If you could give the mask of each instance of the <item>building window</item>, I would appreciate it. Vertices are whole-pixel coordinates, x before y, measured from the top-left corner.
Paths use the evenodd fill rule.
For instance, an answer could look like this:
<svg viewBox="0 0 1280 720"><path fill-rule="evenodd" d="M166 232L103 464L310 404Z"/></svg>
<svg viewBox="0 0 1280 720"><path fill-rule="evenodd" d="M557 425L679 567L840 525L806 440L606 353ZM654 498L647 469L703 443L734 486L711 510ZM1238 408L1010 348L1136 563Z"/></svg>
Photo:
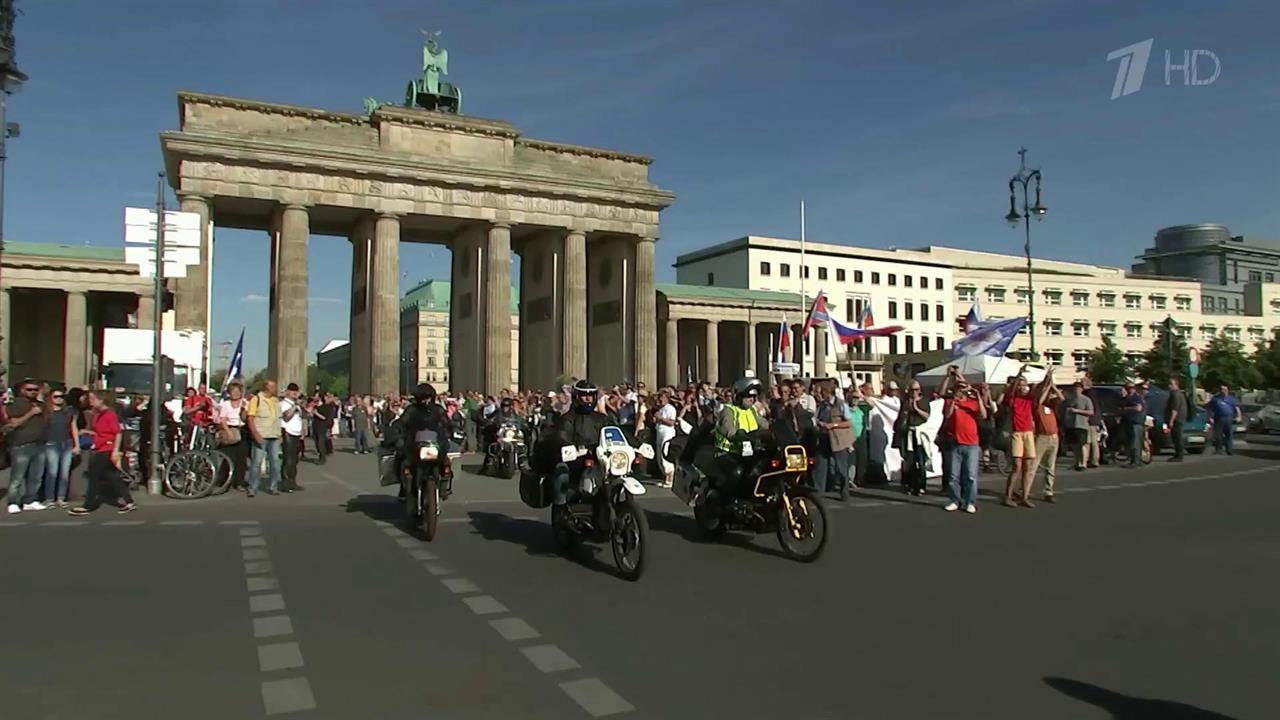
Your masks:
<svg viewBox="0 0 1280 720"><path fill-rule="evenodd" d="M873 271L871 274L871 284L876 285L880 285L880 273Z"/></svg>
<svg viewBox="0 0 1280 720"><path fill-rule="evenodd" d="M1275 277L1273 272L1265 272L1265 278L1266 282L1274 282L1274 277Z"/></svg>
<svg viewBox="0 0 1280 720"><path fill-rule="evenodd" d="M810 279L810 266L804 266L800 269L802 270L802 275L803 279Z"/></svg>
<svg viewBox="0 0 1280 720"><path fill-rule="evenodd" d="M971 303L976 301L976 288L968 287L958 287L956 290L957 301Z"/></svg>
<svg viewBox="0 0 1280 720"><path fill-rule="evenodd" d="M920 280L919 287L926 290L929 286L928 279L926 276L920 276Z"/></svg>
<svg viewBox="0 0 1280 720"><path fill-rule="evenodd" d="M921 302L919 308L920 320L925 321L929 321L929 304Z"/></svg>
<svg viewBox="0 0 1280 720"><path fill-rule="evenodd" d="M942 351L945 347L946 340L941 336L935 336L935 348Z"/></svg>
<svg viewBox="0 0 1280 720"><path fill-rule="evenodd" d="M935 320L939 322L945 322L944 311L944 304L935 304Z"/></svg>
<svg viewBox="0 0 1280 720"><path fill-rule="evenodd" d="M897 319L897 302L892 300L888 302L888 315L890 319Z"/></svg>
<svg viewBox="0 0 1280 720"><path fill-rule="evenodd" d="M1226 312L1228 308L1228 302L1227 298L1223 296L1219 296L1217 299L1217 310L1221 312Z"/></svg>
<svg viewBox="0 0 1280 720"><path fill-rule="evenodd" d="M1062 325L1061 321L1045 321L1044 324L1046 335L1051 336L1062 336Z"/></svg>
<svg viewBox="0 0 1280 720"><path fill-rule="evenodd" d="M1090 355L1089 351L1081 350L1077 350L1072 352L1073 365L1075 370L1082 372L1088 369Z"/></svg>
<svg viewBox="0 0 1280 720"><path fill-rule="evenodd" d="M1262 282L1262 275L1260 271L1248 271L1248 282Z"/></svg>
<svg viewBox="0 0 1280 720"><path fill-rule="evenodd" d="M1176 332L1178 336L1187 339L1191 339L1192 329L1191 325L1180 323L1176 325Z"/></svg>
<svg viewBox="0 0 1280 720"><path fill-rule="evenodd" d="M888 286L897 286L897 275L891 272L888 276Z"/></svg>
<svg viewBox="0 0 1280 720"><path fill-rule="evenodd" d="M1141 296L1136 294L1127 294L1124 296L1125 304L1125 308L1130 309L1141 309Z"/></svg>
<svg viewBox="0 0 1280 720"><path fill-rule="evenodd" d="M920 341L921 345L920 348L922 352L926 352L930 350L929 344L929 340L928 336L923 335L920 337Z"/></svg>
<svg viewBox="0 0 1280 720"><path fill-rule="evenodd" d="M1259 327L1250 327L1248 330L1249 338L1251 342L1256 343L1263 340L1264 334L1263 329Z"/></svg>
<svg viewBox="0 0 1280 720"><path fill-rule="evenodd" d="M1217 335L1217 329L1215 325L1202 325L1201 328L1202 338L1206 340L1211 340Z"/></svg>
<svg viewBox="0 0 1280 720"><path fill-rule="evenodd" d="M1280 299L1272 299L1269 304L1272 312L1275 313L1280 313Z"/></svg>
<svg viewBox="0 0 1280 720"><path fill-rule="evenodd" d="M1062 305L1062 295L1061 291L1055 291L1046 291L1043 293L1046 305Z"/></svg>
<svg viewBox="0 0 1280 720"><path fill-rule="evenodd" d="M1105 321L1099 323L1100 334L1104 337L1110 337L1112 338L1116 336L1117 326L1115 322Z"/></svg>
<svg viewBox="0 0 1280 720"><path fill-rule="evenodd" d="M1021 288L1015 288L1015 300L1016 304L1028 304L1030 293L1029 289Z"/></svg>
<svg viewBox="0 0 1280 720"><path fill-rule="evenodd" d="M904 275L904 286L909 288L913 286L913 277L909 275Z"/></svg>
<svg viewBox="0 0 1280 720"><path fill-rule="evenodd" d="M837 282L846 282L846 271L843 269L837 269L836 276Z"/></svg>
<svg viewBox="0 0 1280 720"><path fill-rule="evenodd" d="M1005 290L1001 288L992 288L988 287L986 291L987 301L991 303L1003 303L1005 300Z"/></svg>
<svg viewBox="0 0 1280 720"><path fill-rule="evenodd" d="M943 278L935 278L935 290L941 291L944 289L943 282Z"/></svg>
<svg viewBox="0 0 1280 720"><path fill-rule="evenodd" d="M714 286L715 282L715 276L713 272L709 272L707 275L707 286Z"/></svg>
<svg viewBox="0 0 1280 720"><path fill-rule="evenodd" d="M1190 311L1192 306L1191 297L1180 296L1175 298L1175 308L1180 311Z"/></svg>
<svg viewBox="0 0 1280 720"><path fill-rule="evenodd" d="M1047 364L1052 365L1059 366L1062 364L1064 355L1062 351L1058 350L1048 350L1043 353Z"/></svg>
<svg viewBox="0 0 1280 720"><path fill-rule="evenodd" d="M1229 326L1224 330L1224 334L1228 340L1239 341L1240 339L1240 328Z"/></svg>
<svg viewBox="0 0 1280 720"><path fill-rule="evenodd" d="M1018 332L1019 335L1029 335L1029 328L1027 323L1024 323L1021 327Z"/></svg>
<svg viewBox="0 0 1280 720"><path fill-rule="evenodd" d="M791 277L791 265L784 263L780 264L780 273L781 277Z"/></svg>
<svg viewBox="0 0 1280 720"><path fill-rule="evenodd" d="M1086 321L1072 321L1073 336L1078 337L1088 337L1089 333L1089 323Z"/></svg>
<svg viewBox="0 0 1280 720"><path fill-rule="evenodd" d="M1142 338L1142 327L1140 323L1134 322L1127 322L1125 325L1125 336L1128 338Z"/></svg>
<svg viewBox="0 0 1280 720"><path fill-rule="evenodd" d="M760 264L760 274L763 276L771 276L771 263L763 260Z"/></svg>
<svg viewBox="0 0 1280 720"><path fill-rule="evenodd" d="M889 354L898 354L898 335L889 335Z"/></svg>
<svg viewBox="0 0 1280 720"><path fill-rule="evenodd" d="M904 319L909 320L914 320L914 307L912 303L908 302L904 302L903 306L904 312Z"/></svg>
<svg viewBox="0 0 1280 720"><path fill-rule="evenodd" d="M1143 354L1139 352L1132 351L1124 353L1125 361L1132 366L1142 362L1143 360Z"/></svg>
<svg viewBox="0 0 1280 720"><path fill-rule="evenodd" d="M854 283L863 283L863 271L859 270L854 270Z"/></svg>
<svg viewBox="0 0 1280 720"><path fill-rule="evenodd" d="M1073 290L1071 293L1072 305L1076 307L1085 307L1089 305L1088 301L1089 295L1087 291Z"/></svg>
<svg viewBox="0 0 1280 720"><path fill-rule="evenodd" d="M1114 293L1106 292L1098 292L1099 303L1101 307L1110 308L1115 307L1116 302L1115 301L1116 297Z"/></svg>
<svg viewBox="0 0 1280 720"><path fill-rule="evenodd" d="M905 336L905 352L909 354L914 352L914 337L909 335Z"/></svg>
<svg viewBox="0 0 1280 720"><path fill-rule="evenodd" d="M818 269L818 280L828 280L828 268L821 266Z"/></svg>
<svg viewBox="0 0 1280 720"><path fill-rule="evenodd" d="M1154 295L1150 297L1152 309L1159 310L1164 310L1167 306L1167 302L1165 296Z"/></svg>

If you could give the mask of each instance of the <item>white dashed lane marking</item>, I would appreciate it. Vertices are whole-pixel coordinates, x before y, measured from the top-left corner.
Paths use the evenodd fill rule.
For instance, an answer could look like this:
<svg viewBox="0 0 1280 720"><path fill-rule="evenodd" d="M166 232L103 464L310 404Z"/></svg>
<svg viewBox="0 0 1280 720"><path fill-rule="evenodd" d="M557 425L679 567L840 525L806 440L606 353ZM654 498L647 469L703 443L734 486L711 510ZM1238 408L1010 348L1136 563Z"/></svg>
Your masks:
<svg viewBox="0 0 1280 720"><path fill-rule="evenodd" d="M265 678L260 684L264 710L268 716L314 709L316 704L308 679L302 676L280 678L271 676L298 670L305 665L298 641L289 639L294 633L291 617L283 613L286 605L283 594L279 592L279 582L273 575L265 538L258 526L246 526L238 530L245 564L246 583L254 639L274 638L276 642L267 642L256 645L259 667Z"/></svg>
<svg viewBox="0 0 1280 720"><path fill-rule="evenodd" d="M599 679L594 677L566 682L560 684L561 689L583 708L586 712L594 717L603 717L632 711L636 708L620 696Z"/></svg>

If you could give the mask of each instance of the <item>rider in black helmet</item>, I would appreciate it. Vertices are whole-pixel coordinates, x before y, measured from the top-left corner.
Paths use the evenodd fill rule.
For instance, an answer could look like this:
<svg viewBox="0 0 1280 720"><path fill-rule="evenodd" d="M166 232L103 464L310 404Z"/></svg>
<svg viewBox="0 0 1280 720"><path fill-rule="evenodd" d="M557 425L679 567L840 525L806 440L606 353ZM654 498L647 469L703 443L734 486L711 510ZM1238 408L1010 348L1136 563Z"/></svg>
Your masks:
<svg viewBox="0 0 1280 720"><path fill-rule="evenodd" d="M570 477L567 467L562 464L558 455L560 448L565 445L577 445L593 451L599 442L601 430L610 423L609 417L596 411L599 390L591 381L584 379L578 381L572 388L573 397L570 409L558 418L555 430L544 442L544 451L555 456L547 463L555 468L552 472L553 504L564 505L567 501Z"/></svg>
<svg viewBox="0 0 1280 720"><path fill-rule="evenodd" d="M491 458L489 449L496 441L498 432L503 425L511 425L524 433L527 429L525 421L514 409L513 400L509 397L503 397L497 409L484 420L482 449L484 450L484 458L480 472L484 473L488 468Z"/></svg>
<svg viewBox="0 0 1280 720"><path fill-rule="evenodd" d="M424 430L434 431L442 448L447 447L447 442L453 431L453 424L443 407L436 402L437 396L433 386L424 382L417 385L413 392L414 402L407 407L401 416L393 425L399 424L398 432L387 434L395 436L399 461L397 468L405 459L405 453L411 446L418 432ZM404 491L401 486L401 498Z"/></svg>

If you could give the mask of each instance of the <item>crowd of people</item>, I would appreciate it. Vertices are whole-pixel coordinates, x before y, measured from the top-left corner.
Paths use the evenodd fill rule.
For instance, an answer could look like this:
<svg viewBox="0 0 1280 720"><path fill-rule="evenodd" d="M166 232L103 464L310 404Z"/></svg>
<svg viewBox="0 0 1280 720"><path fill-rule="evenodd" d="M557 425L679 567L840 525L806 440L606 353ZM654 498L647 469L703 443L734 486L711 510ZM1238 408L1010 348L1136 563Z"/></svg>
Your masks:
<svg viewBox="0 0 1280 720"><path fill-rule="evenodd" d="M811 480L818 493L834 492L846 499L859 484L882 485L896 479L905 493L924 495L930 475L942 474L939 491L948 498L946 510L976 512L976 478L995 447L1011 460L1003 500L1007 506L1033 507L1031 486L1039 471L1044 470L1043 500L1053 503L1060 443L1066 443L1078 471L1098 466L1104 429L1085 377L1063 392L1054 384L1052 369L1033 387L1021 371L996 396L985 383L970 383L955 369L926 397L918 381L910 381L904 391L892 380L877 394L870 383L776 379L755 401L755 411L769 422L779 441L804 445L815 461ZM322 465L333 452L333 437L352 437L356 454L370 453L413 399L395 394L338 396L317 386L306 396L295 383L280 391L270 378L249 394L241 381L233 381L216 397L202 384L165 403L163 440L171 451L203 442L220 449L230 460L230 486L248 495L299 492L298 464L309 454ZM134 509L128 475L122 471L122 451L134 447L146 477L150 416L145 395L119 402L112 392L80 388L60 389L28 380L18 385L1 418L11 466L7 505L8 513L69 507L72 468L82 467L86 482L83 504L71 512L89 512L109 498L123 513ZM662 486L671 487L676 466L666 449L679 439L715 422L724 406L734 404L734 390L705 383L649 388L640 383L601 388L596 407L638 442L649 441L659 452L652 469ZM550 391L504 391L496 396L469 392L440 395L439 402L458 433L456 452L485 452L499 423L512 422L527 432L530 445L573 404L569 385ZM1141 386L1127 384L1118 415L1128 429L1129 461L1136 464L1147 410ZM1173 431L1176 461L1182 458L1181 425L1193 405L1173 381L1164 424ZM1208 404L1218 423L1217 446L1231 452L1230 418L1240 411L1225 389Z"/></svg>

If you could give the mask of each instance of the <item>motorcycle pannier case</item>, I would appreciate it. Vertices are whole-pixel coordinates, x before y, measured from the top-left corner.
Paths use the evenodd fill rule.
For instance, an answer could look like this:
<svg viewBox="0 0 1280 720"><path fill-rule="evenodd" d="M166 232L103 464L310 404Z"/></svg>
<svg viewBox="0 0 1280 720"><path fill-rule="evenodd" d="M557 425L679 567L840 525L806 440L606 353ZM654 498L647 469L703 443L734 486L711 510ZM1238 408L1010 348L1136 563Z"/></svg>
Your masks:
<svg viewBox="0 0 1280 720"><path fill-rule="evenodd" d="M540 509L548 507L551 503L551 479L528 469L521 472L519 483L520 496L522 501L531 508Z"/></svg>
<svg viewBox="0 0 1280 720"><path fill-rule="evenodd" d="M396 473L396 453L395 449L378 448L377 455L378 468L380 479L380 485L385 486L394 485L398 483L398 479Z"/></svg>

